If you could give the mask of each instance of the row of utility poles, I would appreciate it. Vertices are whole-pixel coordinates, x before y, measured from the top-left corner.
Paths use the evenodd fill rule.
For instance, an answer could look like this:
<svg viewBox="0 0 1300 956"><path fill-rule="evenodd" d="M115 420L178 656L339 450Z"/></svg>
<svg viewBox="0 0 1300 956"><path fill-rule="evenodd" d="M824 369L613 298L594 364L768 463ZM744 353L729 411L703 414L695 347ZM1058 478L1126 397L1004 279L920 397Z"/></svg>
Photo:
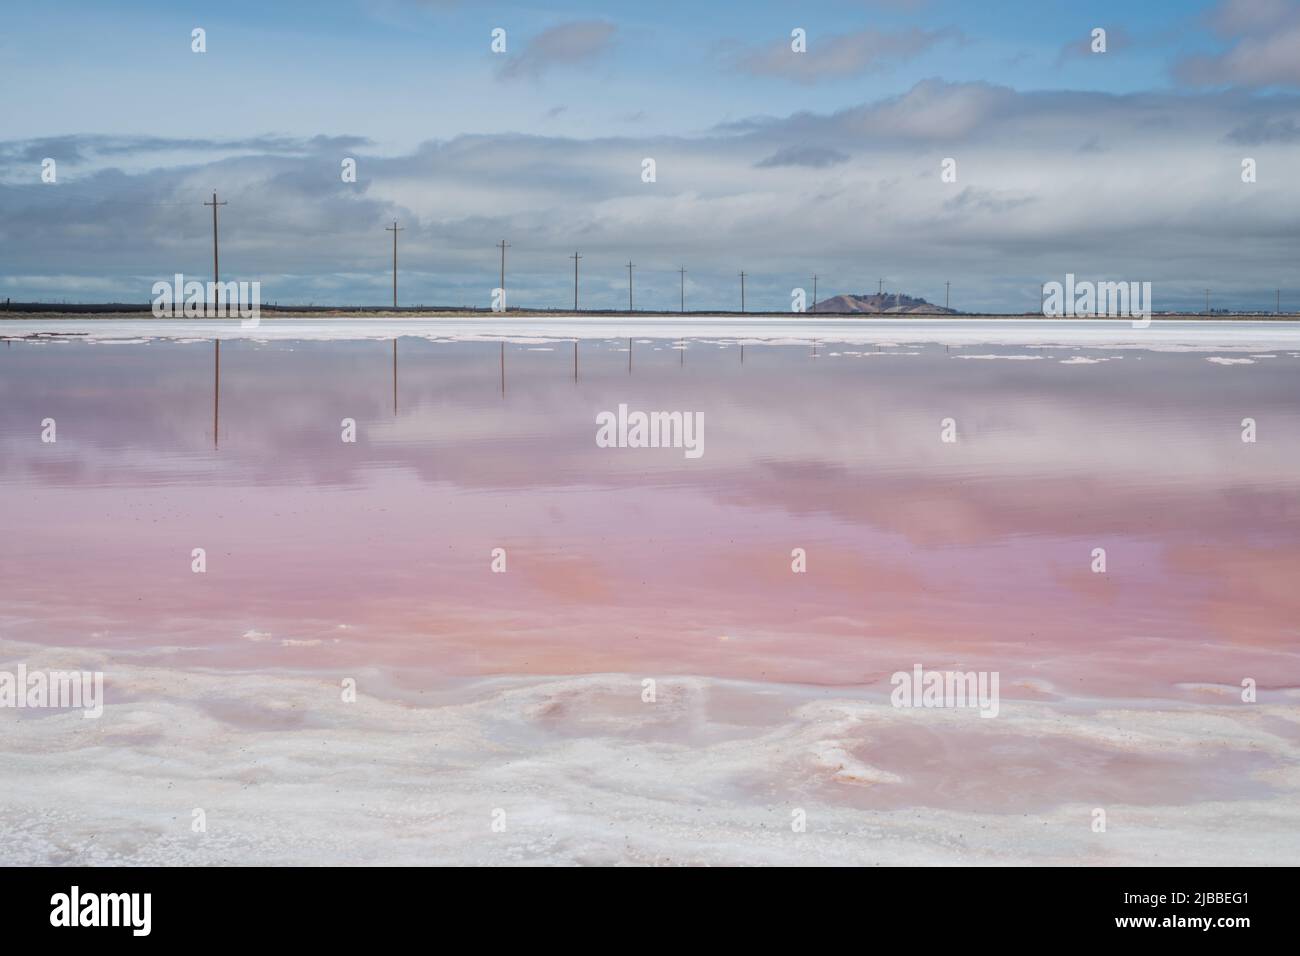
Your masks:
<svg viewBox="0 0 1300 956"><path fill-rule="evenodd" d="M217 224L217 207L227 206L225 200L217 203L217 193L213 191L211 202L204 201L204 206L212 206L212 282L221 282L221 261L218 257ZM399 226L397 221L393 219L393 224L382 229L393 234L393 308L398 307L398 233L406 231L406 226ZM500 251L500 291L502 308L506 307L506 251L511 245L503 239L496 244ZM577 312L577 264L583 257L575 252L568 258L573 260L573 311ZM681 311L686 312L686 267L682 267L676 271L681 275ZM628 259L628 311L633 312L632 285L632 272L636 265ZM745 312L745 279L749 273L740 271L740 311ZM953 282L944 282L944 308L949 308L949 297ZM1205 316L1210 314L1210 289L1205 289ZM1277 289L1277 313L1282 316L1282 289ZM813 273L813 307L816 308L816 286L819 274ZM876 294L884 295L885 281L881 278Z"/></svg>
<svg viewBox="0 0 1300 956"><path fill-rule="evenodd" d="M399 227L395 219L393 225L385 230L393 232L393 307L397 309L397 232L403 231L404 227ZM496 245L500 250L499 286L504 309L505 293L505 250L511 246L504 238ZM576 249L573 254L567 257L574 261L574 280L573 307L575 312L579 310L579 262L584 258ZM630 259L626 266L628 273L628 312L634 311L634 273L635 265ZM680 310L685 313L685 276L688 272L684 266L678 269L680 280ZM740 281L741 313L746 312L745 281L748 274L742 270L739 274ZM814 275L813 305L816 305L816 287L818 276Z"/></svg>
<svg viewBox="0 0 1300 956"><path fill-rule="evenodd" d="M1205 292L1205 314L1210 314L1210 299L1212 290L1206 287ZM1277 288L1276 292L1275 309L1275 314L1281 315L1280 302L1280 294L1281 290Z"/></svg>
<svg viewBox="0 0 1300 956"><path fill-rule="evenodd" d="M215 190L211 201L203 204L213 208L213 235L214 281L219 281L218 236L218 226L217 207L227 205L226 201L218 202ZM394 309L398 308L397 284L398 266L398 233L405 230L395 219L392 225L384 228L393 234L393 279L392 284ZM504 309L505 281L505 251L511 246L504 238L497 245L500 251L499 287ZM579 261L584 257L576 252L567 258L574 260L574 311L579 311ZM628 278L629 312L634 311L633 280L634 262L627 262ZM685 313L685 266L677 269L680 277L680 310ZM742 270L739 274L740 282L741 313L746 312L745 281L747 273ZM812 302L815 309L817 301L817 285L819 276L814 273ZM945 282L945 308L948 308L948 290L950 283ZM883 292L883 279L881 279L878 294Z"/></svg>

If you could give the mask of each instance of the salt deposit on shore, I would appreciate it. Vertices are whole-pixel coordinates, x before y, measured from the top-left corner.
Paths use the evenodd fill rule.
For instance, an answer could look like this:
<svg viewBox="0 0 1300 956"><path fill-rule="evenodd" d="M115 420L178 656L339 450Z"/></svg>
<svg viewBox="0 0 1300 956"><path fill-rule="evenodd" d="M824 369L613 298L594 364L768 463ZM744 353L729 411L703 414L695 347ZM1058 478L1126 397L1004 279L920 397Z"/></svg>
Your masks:
<svg viewBox="0 0 1300 956"><path fill-rule="evenodd" d="M507 341L520 344L542 344L557 341L645 336L660 338L721 339L774 345L804 343L811 339L848 344L908 344L1062 346L1189 351L1257 351L1300 348L1300 321L1225 321L1154 319L1149 327L1138 328L1128 319L954 318L741 318L701 315L638 315L627 319L556 314L543 317L390 317L370 319L273 316L263 318L257 327L243 328L239 320L168 320L122 316L0 321L0 337L73 336L82 341L145 340L152 338L198 340L247 338L260 341L385 339L403 335L450 341Z"/></svg>
<svg viewBox="0 0 1300 956"><path fill-rule="evenodd" d="M893 709L884 693L691 678L662 678L655 703L643 703L641 674L490 680L397 692L382 674L359 673L356 703L342 701L339 675L224 673L138 665L94 654L4 645L5 660L21 652L32 668L92 663L108 672L108 705L101 720L84 720L78 713L0 711L0 816L5 864L946 864L1288 864L1300 854L1300 693L1268 691L1252 706L1218 694L1195 706L1099 700L1004 701L998 719L982 721L974 711ZM1091 828L1096 807L1106 810L1106 832ZM806 812L807 832L791 830L796 810ZM203 810L207 832L193 832L196 808Z"/></svg>

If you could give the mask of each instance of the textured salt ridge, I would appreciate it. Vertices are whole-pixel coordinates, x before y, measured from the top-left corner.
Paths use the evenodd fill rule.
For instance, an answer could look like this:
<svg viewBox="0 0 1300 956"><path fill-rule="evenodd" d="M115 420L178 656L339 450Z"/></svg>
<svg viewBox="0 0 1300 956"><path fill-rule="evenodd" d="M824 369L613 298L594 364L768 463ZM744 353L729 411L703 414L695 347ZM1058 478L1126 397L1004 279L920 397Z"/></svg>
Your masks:
<svg viewBox="0 0 1300 956"><path fill-rule="evenodd" d="M338 677L200 671L142 666L84 651L5 646L1 658L20 656L32 667L103 667L110 687L104 718L86 721L79 713L0 711L0 815L6 864L979 864L1287 864L1300 852L1300 691L1265 691L1256 705L1235 703L1229 689L1201 685L1205 706L1091 700L1003 701L1001 717L984 721L973 711L895 710L882 694L688 677L659 679L655 704L641 702L641 675L487 679L398 692L382 673L355 672L360 696L351 705L340 700ZM1097 801L1098 794L1124 786L1123 776L1066 761L1071 796L1040 807L1016 805L1024 792L1047 786L1058 769L997 784L1001 752L1041 746L1111 754L1131 771L1149 761L1237 780L1236 793L1203 800L1172 785L1157 799ZM971 771L987 781L975 797L932 807L925 766L943 740L985 750ZM923 798L880 810L871 803L909 785ZM1092 809L1107 810L1107 833L1091 832ZM190 831L195 806L207 812L207 833ZM807 832L791 832L791 810L807 812ZM506 831L490 829L495 808L506 810ZM1253 770L1230 769L1249 756Z"/></svg>

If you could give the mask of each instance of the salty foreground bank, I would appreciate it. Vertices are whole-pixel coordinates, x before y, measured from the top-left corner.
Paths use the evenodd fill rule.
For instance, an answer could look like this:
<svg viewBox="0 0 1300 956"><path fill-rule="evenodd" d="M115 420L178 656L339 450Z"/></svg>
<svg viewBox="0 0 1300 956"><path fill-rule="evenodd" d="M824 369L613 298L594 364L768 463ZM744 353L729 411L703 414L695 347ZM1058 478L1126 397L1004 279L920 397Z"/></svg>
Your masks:
<svg viewBox="0 0 1300 956"><path fill-rule="evenodd" d="M1300 780L1296 690L1266 692L1251 709L1232 704L1232 688L1199 687L1195 705L1090 699L1003 700L1000 718L985 722L973 711L895 709L883 693L689 677L662 678L653 704L644 700L641 674L452 681L436 689L400 691L380 673L359 673L356 702L343 701L337 676L213 671L141 664L74 651L4 645L5 660L19 654L34 666L104 666L111 674L108 706L99 721L73 713L0 713L0 817L7 864L837 864L1284 865L1300 854ZM1106 809L1105 833L1092 827L1097 807ZM791 827L800 810L807 829Z"/></svg>

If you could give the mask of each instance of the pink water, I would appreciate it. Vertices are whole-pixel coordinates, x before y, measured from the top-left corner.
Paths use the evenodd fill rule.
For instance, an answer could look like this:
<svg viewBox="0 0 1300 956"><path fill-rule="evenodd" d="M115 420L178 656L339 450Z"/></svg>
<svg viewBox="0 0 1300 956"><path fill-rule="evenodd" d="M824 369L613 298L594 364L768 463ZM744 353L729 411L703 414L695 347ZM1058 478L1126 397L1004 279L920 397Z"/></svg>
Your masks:
<svg viewBox="0 0 1300 956"><path fill-rule="evenodd" d="M912 663L994 668L1087 694L1169 696L1181 682L1300 684L1300 443L1297 359L1282 356L1247 368L1215 367L1196 354L1128 353L1099 365L1061 366L1066 350L1035 361L960 361L937 345L913 355L834 355L834 345L762 347L691 343L683 363L671 340L636 345L630 374L625 341L584 342L575 383L571 344L506 346L506 394L502 395L497 344L400 342L395 414L391 342L223 343L218 444L213 445L214 345L15 345L3 351L3 608L12 638L102 647L176 645L203 649L199 660L246 666L405 665L444 675L645 670L824 684L869 683ZM695 461L672 449L598 449L593 416L618 405L703 412L706 454ZM39 442L40 420L57 419L57 444ZM358 443L340 441L341 418L357 419ZM1241 442L1239 420L1258 420L1258 442ZM191 573L191 549L207 549L207 574ZM791 573L791 549L806 549L808 573ZM940 442L940 419L955 419L958 442ZM492 549L506 550L507 573L490 572ZM1106 548L1107 573L1091 571L1093 548Z"/></svg>
<svg viewBox="0 0 1300 956"><path fill-rule="evenodd" d="M159 340L129 344L12 342L0 350L0 636L7 641L216 674L369 675L394 700L475 678L617 674L683 677L888 694L890 673L914 667L999 671L1003 699L1058 705L1066 725L1072 700L1129 708L1233 704L1246 677L1266 693L1300 687L1300 357L1280 350L1241 366L1208 363L1204 352L918 345L748 344L719 340L636 339L605 338L581 341L576 379L572 342L449 342L407 337L392 341L222 341L217 388L214 343ZM1082 731L1053 742L1028 725L1010 734L979 722L944 731L911 725L865 739L840 735L827 767L858 759L901 777L896 786L842 789L848 771L805 781L811 794L834 790L845 807L1049 808L1069 799L1083 780L1105 776L1107 798L1126 802L1207 801L1273 792L1252 773L1290 766L1290 758L1252 744L1202 763L1148 742L1138 755ZM705 451L597 448L595 415L619 407L703 412ZM784 719L759 697L716 686L709 725L766 726ZM562 695L529 718L553 740L608 735ZM1288 708L1256 721L1287 754L1300 742ZM239 726L278 727L274 714L213 702L205 708ZM138 693L110 668L107 681L124 700ZM357 443L340 441L340 420L357 420ZM207 573L191 572L193 548L206 549ZM683 725L663 738L688 745L696 731ZM57 442L39 440L44 418L57 420ZM806 550L807 573L791 572L793 548ZM1241 441L1244 417L1257 421L1257 442ZM506 573L491 571L493 548L506 550ZM944 418L955 420L957 442L940 441ZM1105 548L1107 572L1093 573L1093 549ZM1188 746L1206 731L1188 717ZM752 792L748 770L727 784ZM623 719L607 700L600 719Z"/></svg>

